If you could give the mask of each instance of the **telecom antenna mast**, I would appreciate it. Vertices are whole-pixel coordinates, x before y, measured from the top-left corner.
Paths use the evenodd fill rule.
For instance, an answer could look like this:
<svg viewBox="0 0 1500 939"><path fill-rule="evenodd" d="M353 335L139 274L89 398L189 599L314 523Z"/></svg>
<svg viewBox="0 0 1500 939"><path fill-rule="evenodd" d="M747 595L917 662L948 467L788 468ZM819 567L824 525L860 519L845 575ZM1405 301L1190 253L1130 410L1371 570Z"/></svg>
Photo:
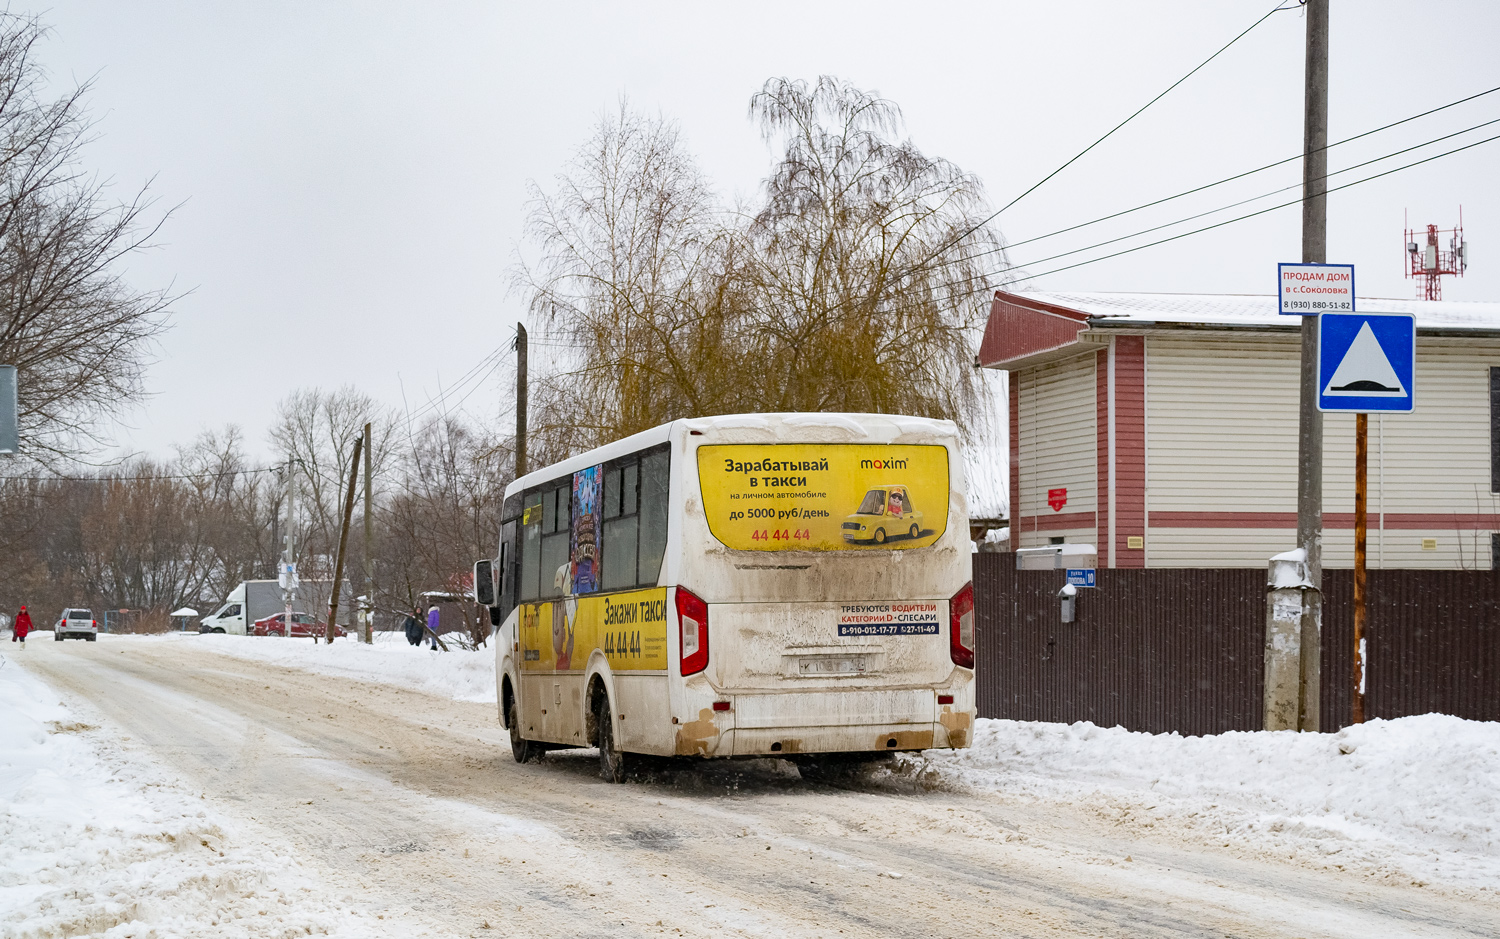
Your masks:
<svg viewBox="0 0 1500 939"><path fill-rule="evenodd" d="M1406 276L1420 280L1416 295L1417 299L1441 300L1441 277L1445 275L1463 276L1467 266L1467 248L1462 226L1461 209L1459 225L1452 229L1442 230L1431 224L1426 226L1425 243L1419 243L1417 231L1409 229L1404 232L1408 261ZM1447 236L1446 251L1440 244L1440 236Z"/></svg>

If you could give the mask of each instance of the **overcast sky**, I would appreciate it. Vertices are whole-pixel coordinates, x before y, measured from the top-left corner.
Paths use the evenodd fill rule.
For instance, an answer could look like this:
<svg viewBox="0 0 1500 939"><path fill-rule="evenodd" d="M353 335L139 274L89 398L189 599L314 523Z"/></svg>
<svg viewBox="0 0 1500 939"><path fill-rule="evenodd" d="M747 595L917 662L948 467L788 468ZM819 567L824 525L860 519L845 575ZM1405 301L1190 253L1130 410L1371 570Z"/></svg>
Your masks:
<svg viewBox="0 0 1500 939"><path fill-rule="evenodd" d="M59 88L89 78L98 134L85 160L126 195L149 179L161 206L179 205L152 252L130 262L133 282L185 291L147 381L154 396L115 432L121 447L163 455L204 428L241 424L260 458L277 400L292 386L352 384L397 407L418 408L508 341L525 302L507 286L519 254L529 180L545 185L623 94L637 109L671 118L726 201L752 197L773 156L745 117L749 98L768 77L834 74L896 101L913 142L981 177L996 209L1029 187L1266 13L1269 0L1091 2L655 4L43 2L12 1L13 11L39 13L53 30L39 52ZM1304 16L1281 11L1123 130L997 220L1004 237L1016 243L1300 153ZM1332 0L1330 125L1334 141L1500 85L1500 5L1490 0L1418 4L1379 0ZM1402 224L1453 226L1461 208L1475 263L1467 278L1445 282L1445 299L1500 301L1500 141L1331 195L1328 260L1355 263L1360 295L1412 297L1415 282L1403 279ZM1169 244L1028 281L1040 290L1273 293L1276 262L1299 259L1300 217L1294 207ZM1092 255L1042 259L1300 182L1296 163L1108 224L1014 249L1012 259L1033 275ZM1336 170L1500 117L1500 92L1332 152ZM507 420L509 367L461 388L462 408L477 419ZM1335 179L1336 184L1500 133L1499 123ZM1296 198L1296 189L1232 214Z"/></svg>

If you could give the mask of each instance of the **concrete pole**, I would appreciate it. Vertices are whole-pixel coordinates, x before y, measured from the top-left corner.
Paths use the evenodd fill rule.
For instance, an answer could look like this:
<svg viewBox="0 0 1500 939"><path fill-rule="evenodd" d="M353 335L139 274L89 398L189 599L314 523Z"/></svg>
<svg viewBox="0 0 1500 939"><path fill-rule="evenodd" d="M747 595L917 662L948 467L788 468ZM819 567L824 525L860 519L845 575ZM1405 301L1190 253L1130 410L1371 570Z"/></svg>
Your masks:
<svg viewBox="0 0 1500 939"><path fill-rule="evenodd" d="M1303 316L1301 327L1301 369L1298 450L1298 545L1306 552L1307 575L1312 589L1305 590L1300 642L1301 686L1298 725L1300 730L1317 732L1320 728L1322 589L1321 545L1322 533L1323 447L1322 413L1317 409L1318 321L1316 316ZM1302 262L1326 264L1327 117L1329 0L1307 0L1305 80L1304 177L1302 231Z"/></svg>
<svg viewBox="0 0 1500 939"><path fill-rule="evenodd" d="M364 425L363 440L364 461L363 498L363 531L364 589L365 602L361 611L363 640L367 645L372 643L372 623L374 604L373 515L372 502L372 425L368 422Z"/></svg>
<svg viewBox="0 0 1500 939"><path fill-rule="evenodd" d="M516 343L517 357L517 380L515 396L516 404L516 440L515 477L519 478L527 474L527 406L528 402L527 375L527 333L523 324L518 323Z"/></svg>
<svg viewBox="0 0 1500 939"><path fill-rule="evenodd" d="M1305 561L1299 548L1272 558L1269 563L1266 597L1266 630L1264 656L1263 729L1269 731L1297 730L1301 700L1300 647L1305 595L1310 592Z"/></svg>

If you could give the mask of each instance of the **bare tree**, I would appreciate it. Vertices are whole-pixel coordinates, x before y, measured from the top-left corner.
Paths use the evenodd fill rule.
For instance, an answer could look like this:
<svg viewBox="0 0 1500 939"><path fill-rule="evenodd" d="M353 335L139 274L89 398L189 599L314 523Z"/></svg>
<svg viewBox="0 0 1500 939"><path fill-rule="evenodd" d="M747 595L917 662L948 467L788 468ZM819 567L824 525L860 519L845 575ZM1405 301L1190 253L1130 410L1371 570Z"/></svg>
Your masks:
<svg viewBox="0 0 1500 939"><path fill-rule="evenodd" d="M1003 243L988 222L979 180L895 137L902 124L895 104L826 76L814 84L774 78L751 100L751 115L781 152L757 205L734 214L721 208L683 146L675 124L634 114L624 105L600 124L547 194L534 186L528 230L541 259L516 275L534 318L550 325L567 348L550 363L535 394L539 445L559 456L679 417L742 411L874 411L982 422L981 389L970 363L990 284L985 269L1003 265Z"/></svg>
<svg viewBox="0 0 1500 939"><path fill-rule="evenodd" d="M499 538L499 518L504 488L510 480L503 449L453 417L433 418L413 435L414 446L402 453L390 495L382 515L381 557L383 576L379 585L382 605L391 610L420 613L420 593L434 589L464 594L470 590L471 565L475 559L494 555Z"/></svg>
<svg viewBox="0 0 1500 939"><path fill-rule="evenodd" d="M100 421L137 401L142 393L142 374L155 336L163 329L170 299L165 291L140 291L127 284L119 271L120 260L144 247L161 223L147 223L150 206L142 193L123 203L109 199L106 184L84 172L80 160L91 128L82 104L86 84L56 99L46 97L43 72L33 53L44 32L37 19L0 11L0 361L18 366L21 435L27 452L45 464L95 442Z"/></svg>
<svg viewBox="0 0 1500 939"><path fill-rule="evenodd" d="M783 155L764 185L764 204L749 227L751 267L746 289L755 323L752 357L773 367L784 380L764 384L764 410L896 412L965 421L975 415L980 389L970 360L991 284L984 270L998 262L1003 245L986 223L987 212L980 181L945 160L926 156L909 141L896 141L902 119L896 104L825 75L814 84L774 78L751 100L750 113L768 141L782 143Z"/></svg>
<svg viewBox="0 0 1500 939"><path fill-rule="evenodd" d="M364 423L372 423L374 480L382 480L392 455L399 419L393 410L380 405L368 395L347 386L331 392L316 388L294 390L278 404L279 419L269 435L282 463L291 459L297 482L299 514L306 515L299 553L310 576L330 576L341 522L342 501L355 439L362 435Z"/></svg>
<svg viewBox="0 0 1500 939"><path fill-rule="evenodd" d="M684 150L676 124L635 114L622 101L616 114L601 118L592 137L556 181L556 190L549 194L533 184L528 233L541 249L539 264L519 270L516 283L527 293L532 316L555 327L571 348L549 380L544 371L536 396L538 446L565 452L660 424L664 414L714 412L725 383L701 380L733 357L723 343L703 343L702 335L719 327L712 297L733 232L698 168Z"/></svg>

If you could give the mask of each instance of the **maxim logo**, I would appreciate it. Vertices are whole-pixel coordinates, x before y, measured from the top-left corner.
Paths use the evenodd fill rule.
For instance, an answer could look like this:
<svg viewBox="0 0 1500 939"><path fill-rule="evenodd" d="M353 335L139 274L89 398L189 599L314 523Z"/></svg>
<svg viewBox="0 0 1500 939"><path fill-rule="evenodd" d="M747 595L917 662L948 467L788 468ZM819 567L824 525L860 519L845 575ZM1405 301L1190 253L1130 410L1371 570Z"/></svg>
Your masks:
<svg viewBox="0 0 1500 939"><path fill-rule="evenodd" d="M860 467L864 469L874 469L878 470L887 469L906 469L908 461L905 459L895 459L875 460L865 459L860 461Z"/></svg>

